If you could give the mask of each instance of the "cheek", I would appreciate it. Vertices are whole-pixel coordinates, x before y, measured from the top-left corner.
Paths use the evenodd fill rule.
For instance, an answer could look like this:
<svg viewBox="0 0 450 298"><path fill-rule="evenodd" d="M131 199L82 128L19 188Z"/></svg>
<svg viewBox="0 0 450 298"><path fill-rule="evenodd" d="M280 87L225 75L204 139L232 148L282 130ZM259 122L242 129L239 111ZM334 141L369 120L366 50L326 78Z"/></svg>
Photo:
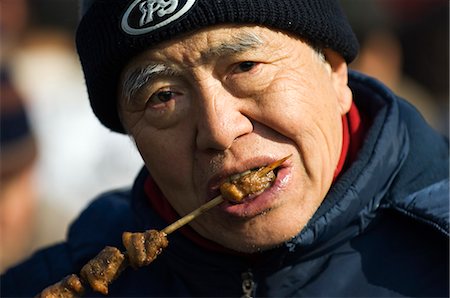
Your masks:
<svg viewBox="0 0 450 298"><path fill-rule="evenodd" d="M175 190L183 188L186 184L186 177L190 177L191 160L188 153L191 152L191 140L188 132L182 129L175 129L159 130L152 127L146 127L139 130L139 133L134 136L136 144L140 153L143 158L146 165L155 180L162 189L168 184Z"/></svg>
<svg viewBox="0 0 450 298"><path fill-rule="evenodd" d="M292 74L279 77L273 81L272 85L266 89L259 102L259 106L262 112L262 116L269 122L268 125L274 128L288 137L294 138L311 130L319 129L324 134L331 132L329 127L332 127L340 118L339 108L337 98L331 85L326 80L318 78L310 77L305 78L306 74ZM325 82L319 86L318 82Z"/></svg>
<svg viewBox="0 0 450 298"><path fill-rule="evenodd" d="M156 180L164 181L178 177L177 172L186 171L187 165L191 161L187 158L191 151L193 138L191 126L189 122L189 103L184 98L180 100L172 100L167 103L163 109L155 109L144 105L139 107L127 107L121 106L121 119L128 133L132 136L143 159L147 167Z"/></svg>
<svg viewBox="0 0 450 298"><path fill-rule="evenodd" d="M271 87L263 98L261 107L264 111L263 115L265 124L274 130L292 140L296 145L303 163L304 170L309 178L324 185L330 181L341 152L342 132L342 120L337 97L329 79L320 73L313 73L309 78L304 74L299 74L280 77ZM320 86L317 82L323 82Z"/></svg>
<svg viewBox="0 0 450 298"><path fill-rule="evenodd" d="M197 201L196 189L193 180L193 156L188 135L188 133L181 130L174 132L163 131L165 133L144 133L148 130L144 129L136 141L137 146L152 177L173 208L181 215L187 214L200 204Z"/></svg>

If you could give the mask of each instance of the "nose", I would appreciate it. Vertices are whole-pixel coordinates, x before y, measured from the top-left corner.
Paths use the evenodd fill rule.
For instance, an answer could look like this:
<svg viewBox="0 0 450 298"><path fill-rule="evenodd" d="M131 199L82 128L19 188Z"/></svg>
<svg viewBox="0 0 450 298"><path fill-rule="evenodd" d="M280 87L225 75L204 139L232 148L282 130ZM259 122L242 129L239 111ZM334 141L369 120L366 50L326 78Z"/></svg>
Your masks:
<svg viewBox="0 0 450 298"><path fill-rule="evenodd" d="M200 87L198 93L197 112L197 130L196 141L197 149L202 150L218 150L222 151L230 148L235 140L244 135L253 131L253 125L250 119L242 111L243 104L242 99L236 98L220 84L207 87Z"/></svg>

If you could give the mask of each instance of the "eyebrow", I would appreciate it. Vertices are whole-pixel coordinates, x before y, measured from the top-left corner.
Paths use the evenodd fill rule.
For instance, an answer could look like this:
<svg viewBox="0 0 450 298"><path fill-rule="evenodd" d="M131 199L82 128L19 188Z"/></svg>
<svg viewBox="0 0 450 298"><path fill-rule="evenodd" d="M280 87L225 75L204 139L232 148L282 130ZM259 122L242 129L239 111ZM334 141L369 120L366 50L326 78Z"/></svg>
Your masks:
<svg viewBox="0 0 450 298"><path fill-rule="evenodd" d="M151 63L145 66L137 68L125 74L122 93L126 100L130 101L133 96L145 85L159 77L164 76L173 76L177 74L177 71L164 64L160 63Z"/></svg>
<svg viewBox="0 0 450 298"><path fill-rule="evenodd" d="M127 101L130 101L136 93L145 85L159 77L164 76L176 76L179 72L168 66L162 63L151 63L143 67L139 67L125 74L123 88L123 95ZM259 47L264 44L263 40L256 34L252 32L243 32L233 36L230 42L224 42L217 46L210 47L206 52L201 53L201 60L205 61L215 57L244 53L245 52Z"/></svg>

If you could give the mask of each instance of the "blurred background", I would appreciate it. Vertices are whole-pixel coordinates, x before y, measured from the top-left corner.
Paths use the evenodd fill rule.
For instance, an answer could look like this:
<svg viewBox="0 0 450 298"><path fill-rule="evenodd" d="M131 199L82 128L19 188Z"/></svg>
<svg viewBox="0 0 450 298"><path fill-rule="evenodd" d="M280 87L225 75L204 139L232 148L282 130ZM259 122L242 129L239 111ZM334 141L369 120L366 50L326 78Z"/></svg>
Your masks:
<svg viewBox="0 0 450 298"><path fill-rule="evenodd" d="M1 123L0 198L0 271L28 256L32 250L63 240L69 224L90 201L102 192L131 184L142 163L131 139L125 136L113 133L102 127L91 111L78 58L75 51L74 36L78 20L78 0L0 0L1 73L0 100ZM449 0L341 0L361 44L360 56L349 67L376 77L419 108L427 120L435 129L448 136L449 86Z"/></svg>
<svg viewBox="0 0 450 298"><path fill-rule="evenodd" d="M355 69L380 79L400 96L410 101L419 109L430 124L439 131L448 136L449 86L449 0L340 0L354 29L361 46L359 57L350 66Z"/></svg>
<svg viewBox="0 0 450 298"><path fill-rule="evenodd" d="M0 166L2 173L0 188L0 269L4 270L38 248L64 239L69 224L91 200L102 192L130 185L142 165L141 160L130 137L110 132L102 126L94 116L89 104L83 76L75 49L74 36L78 19L78 2L74 0L0 0L1 68L2 79L0 103L1 118L1 155ZM35 148L35 150L25 150L21 148Z"/></svg>

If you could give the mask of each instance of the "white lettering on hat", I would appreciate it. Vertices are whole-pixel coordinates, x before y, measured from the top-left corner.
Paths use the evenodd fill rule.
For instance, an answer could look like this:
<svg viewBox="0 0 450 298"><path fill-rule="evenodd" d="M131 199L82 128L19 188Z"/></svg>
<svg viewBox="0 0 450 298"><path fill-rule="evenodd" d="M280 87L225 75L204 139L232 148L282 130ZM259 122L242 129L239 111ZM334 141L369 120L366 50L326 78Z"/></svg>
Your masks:
<svg viewBox="0 0 450 298"><path fill-rule="evenodd" d="M185 4L180 6L181 1L177 0L134 0L127 9L122 18L121 25L122 29L127 33L131 35L139 35L147 33L162 27L176 20L188 12L196 1L197 0L186 0ZM139 21L136 20L139 16Z"/></svg>
<svg viewBox="0 0 450 298"><path fill-rule="evenodd" d="M178 5L178 0L167 1L161 0L149 0L139 4L139 8L142 13L142 16L139 23L141 27L153 21L153 14L156 12L160 18L161 17L171 14L175 11Z"/></svg>

